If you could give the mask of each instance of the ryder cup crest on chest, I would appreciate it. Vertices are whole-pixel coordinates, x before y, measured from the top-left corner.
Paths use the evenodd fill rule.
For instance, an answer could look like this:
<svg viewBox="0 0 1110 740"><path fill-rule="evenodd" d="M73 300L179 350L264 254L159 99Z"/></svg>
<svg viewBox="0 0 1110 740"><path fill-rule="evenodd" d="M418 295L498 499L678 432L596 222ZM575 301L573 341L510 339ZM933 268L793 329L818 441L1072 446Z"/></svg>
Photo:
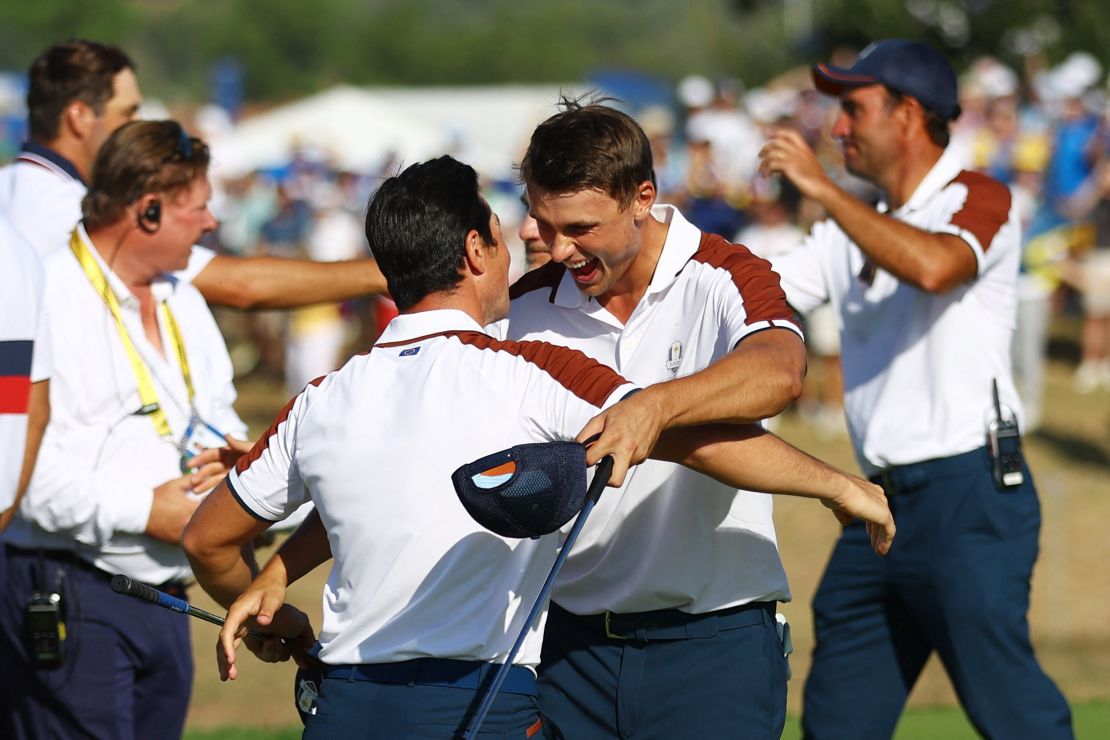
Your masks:
<svg viewBox="0 0 1110 740"><path fill-rule="evenodd" d="M681 341L676 340L671 343L668 351L665 366L668 371L673 375L677 374L678 370L681 365L683 353L683 346Z"/></svg>

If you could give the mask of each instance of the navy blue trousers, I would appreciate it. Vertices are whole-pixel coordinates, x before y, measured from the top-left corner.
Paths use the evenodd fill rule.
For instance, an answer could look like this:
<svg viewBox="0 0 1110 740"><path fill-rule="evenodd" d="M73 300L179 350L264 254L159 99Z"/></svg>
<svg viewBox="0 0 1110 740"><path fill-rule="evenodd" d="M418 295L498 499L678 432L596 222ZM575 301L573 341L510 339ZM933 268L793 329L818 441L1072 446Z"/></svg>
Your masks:
<svg viewBox="0 0 1110 740"><path fill-rule="evenodd" d="M575 616L552 603L547 623L539 674L540 708L555 733L570 740L614 738L656 739L693 738L704 739L780 738L785 722L787 665L775 624L773 602L719 620L711 614L683 629L689 636L676 639L676 630L635 629L635 623L652 623L653 617L631 618L627 640L606 637L603 616Z"/></svg>
<svg viewBox="0 0 1110 740"><path fill-rule="evenodd" d="M56 669L35 669L27 659L25 606L33 590L38 564L37 554L8 550L5 588L0 606L0 692L3 696L0 736L6 739L98 738L120 740L181 737L192 685L193 669L187 617L111 591L107 575L76 564L71 556L46 558L46 585L61 592L66 606L66 663Z"/></svg>
<svg viewBox="0 0 1110 740"><path fill-rule="evenodd" d="M872 551L864 525L855 522L844 529L813 601L816 645L804 695L803 727L806 738L890 739L908 695L929 656L936 650L974 727L987 738L1072 738L1070 710L1063 696L1041 668L1031 647L1027 618L1031 572L1037 555L1040 515L1037 494L1028 468L1022 486L1003 490L994 485L985 448L961 455L893 469L883 481L898 530L890 553L883 559Z"/></svg>
<svg viewBox="0 0 1110 740"><path fill-rule="evenodd" d="M302 737L306 740L394 740L407 737L451 740L461 737L485 695L484 691L453 687L381 683L332 677L326 677L321 682L316 714L310 717ZM540 719L536 696L500 692L476 737L486 740L538 740L546 736L544 724Z"/></svg>

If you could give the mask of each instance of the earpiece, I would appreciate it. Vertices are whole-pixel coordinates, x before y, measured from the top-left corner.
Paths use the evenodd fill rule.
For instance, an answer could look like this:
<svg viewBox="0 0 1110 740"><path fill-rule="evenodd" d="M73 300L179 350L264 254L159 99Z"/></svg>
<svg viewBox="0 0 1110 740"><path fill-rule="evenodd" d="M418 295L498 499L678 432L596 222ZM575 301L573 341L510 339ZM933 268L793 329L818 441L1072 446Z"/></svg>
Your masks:
<svg viewBox="0 0 1110 740"><path fill-rule="evenodd" d="M155 200L151 202L142 215L143 220L157 225L160 221L160 201Z"/></svg>
<svg viewBox="0 0 1110 740"><path fill-rule="evenodd" d="M155 233L160 226L161 208L159 200L153 200L142 213L138 215L137 224L141 230L149 234Z"/></svg>

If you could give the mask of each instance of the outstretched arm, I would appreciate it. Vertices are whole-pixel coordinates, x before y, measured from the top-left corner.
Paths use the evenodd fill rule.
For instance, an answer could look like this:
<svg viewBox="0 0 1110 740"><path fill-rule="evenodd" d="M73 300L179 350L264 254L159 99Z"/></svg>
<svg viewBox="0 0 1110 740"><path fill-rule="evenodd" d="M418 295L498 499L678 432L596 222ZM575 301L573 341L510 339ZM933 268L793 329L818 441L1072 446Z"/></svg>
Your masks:
<svg viewBox="0 0 1110 740"><path fill-rule="evenodd" d="M747 424L775 415L787 407L800 393L806 366L805 346L797 332L784 328L771 328L748 335L728 354L704 369L685 377L652 385L630 396L593 418L577 437L580 442L600 434L599 441L588 449L587 460L592 465L609 453L617 460L610 485L621 485L628 466L619 463L627 459L629 465L638 464L649 456L663 430L710 423Z"/></svg>
<svg viewBox="0 0 1110 740"><path fill-rule="evenodd" d="M212 259L192 281L209 303L241 309L295 308L319 303L338 302L362 296L387 294L386 281L374 259L329 262L264 256L240 257L218 255Z"/></svg>
<svg viewBox="0 0 1110 740"><path fill-rule="evenodd" d="M843 525L857 517L866 523L875 551L881 555L888 551L895 535L895 524L882 488L861 478L848 474L801 451L757 425L713 425L665 432L651 456L680 463L736 488L818 499L831 510Z"/></svg>
<svg viewBox="0 0 1110 740"><path fill-rule="evenodd" d="M857 517L866 523L876 553L886 554L895 534L894 521L881 488L861 478L843 472L801 451L762 428L759 424L715 424L665 430L652 448L648 456L685 465L732 487L761 492L816 498L831 509L842 525ZM627 434L615 439L603 435L586 451L589 465L610 453L617 459L626 458L628 447L643 444L636 438ZM621 486L627 468L618 471L615 466L609 485ZM588 426L577 439L585 443L590 435Z"/></svg>

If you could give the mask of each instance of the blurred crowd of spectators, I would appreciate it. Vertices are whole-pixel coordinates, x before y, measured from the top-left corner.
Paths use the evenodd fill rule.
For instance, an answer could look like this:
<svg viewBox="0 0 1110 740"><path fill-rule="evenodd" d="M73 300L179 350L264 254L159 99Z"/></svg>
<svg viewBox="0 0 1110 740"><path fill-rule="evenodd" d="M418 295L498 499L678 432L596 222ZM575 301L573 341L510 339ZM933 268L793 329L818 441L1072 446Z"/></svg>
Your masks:
<svg viewBox="0 0 1110 740"><path fill-rule="evenodd" d="M989 57L975 61L960 80L962 114L954 126L952 142L969 169L980 170L1010 185L1024 228L1024 257L1014 363L1031 430L1039 424L1049 323L1056 311L1082 314L1081 357L1073 379L1082 394L1110 391L1110 92L1099 64L1090 54L1075 53L1057 67L1016 71ZM840 182L865 198L878 196L841 169L839 147L828 135L835 100L815 92L805 69L787 74L756 90L737 83L689 76L678 85L674 107L652 106L633 111L652 141L660 201L678 205L698 227L744 244L763 257L800 247L809 226L823 214L784 182L757 174L758 154L768 128L786 126L799 130ZM272 254L338 261L365 253L361 216L368 197L381 178L394 173L399 163L387 160L374 172L342 172L305 150L284 167L221 183L213 206L221 224L210 246L236 254ZM388 300L372 299L347 306L321 306L286 314L255 317L229 313L221 317L239 372L284 373L289 392L297 392L307 381L338 366L351 350L366 346L392 314ZM807 317L807 337L814 359L801 411L829 435L842 433L836 315L819 311ZM517 183L489 181L488 197L515 249L514 274L524 271L524 248L516 234L525 214Z"/></svg>

